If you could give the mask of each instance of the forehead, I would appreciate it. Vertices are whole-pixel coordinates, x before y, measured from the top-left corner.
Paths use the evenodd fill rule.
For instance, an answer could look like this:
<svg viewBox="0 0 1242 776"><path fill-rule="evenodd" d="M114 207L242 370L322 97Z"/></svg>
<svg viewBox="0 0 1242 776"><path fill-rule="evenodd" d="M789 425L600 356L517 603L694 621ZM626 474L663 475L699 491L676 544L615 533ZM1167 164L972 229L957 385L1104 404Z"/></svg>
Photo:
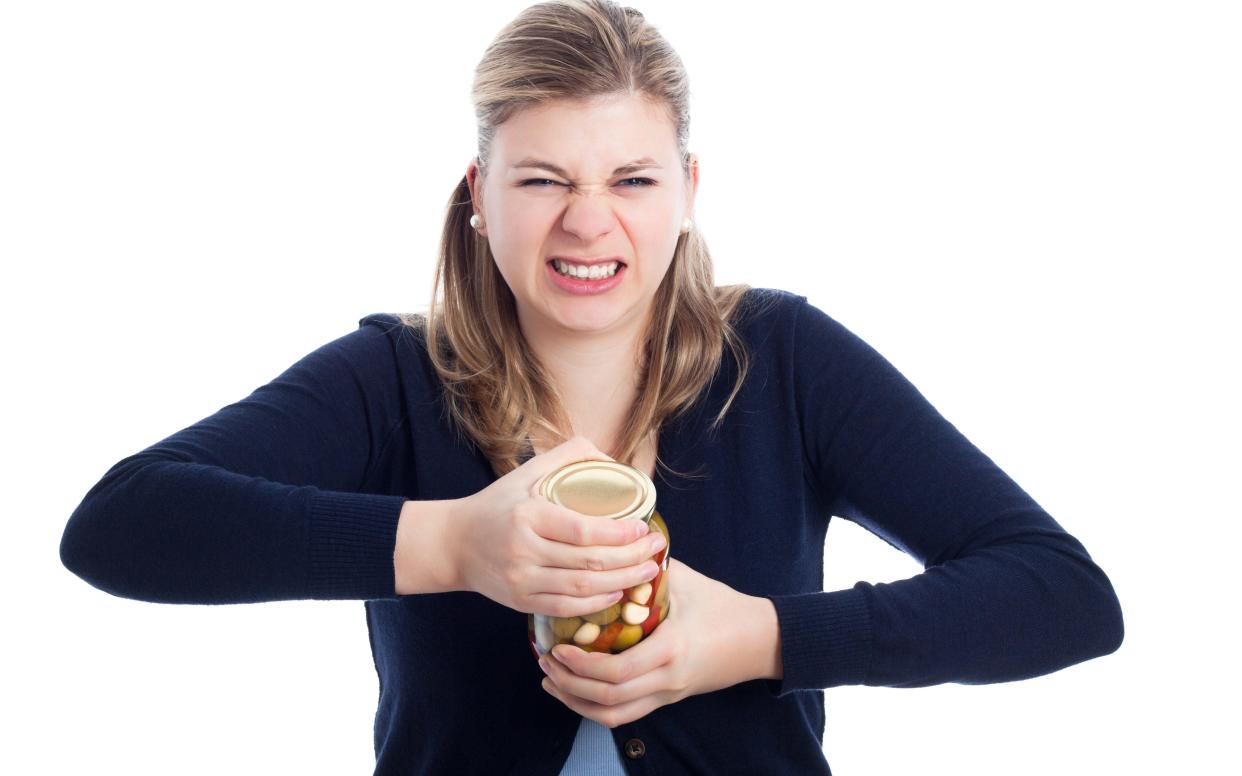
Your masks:
<svg viewBox="0 0 1242 776"><path fill-rule="evenodd" d="M493 160L502 170L532 156L557 163L572 172L577 170L598 172L608 165L643 157L649 157L670 165L678 154L675 128L666 108L660 104L637 95L594 97L587 100L554 100L523 108L498 127L492 144Z"/></svg>

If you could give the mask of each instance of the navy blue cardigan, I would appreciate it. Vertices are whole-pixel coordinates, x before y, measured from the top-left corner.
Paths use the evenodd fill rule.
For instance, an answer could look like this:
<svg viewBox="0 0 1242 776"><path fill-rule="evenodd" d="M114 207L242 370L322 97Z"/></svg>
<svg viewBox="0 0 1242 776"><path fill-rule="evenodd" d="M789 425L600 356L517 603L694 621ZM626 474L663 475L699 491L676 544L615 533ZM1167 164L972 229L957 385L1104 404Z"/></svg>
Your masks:
<svg viewBox="0 0 1242 776"><path fill-rule="evenodd" d="M1122 612L1110 581L1081 544L953 426L878 352L803 297L773 288L749 291L738 327L752 358L751 369L721 428L707 429L733 387L737 366L727 348L716 378L691 410L661 428L658 453L671 468L703 477L682 479L657 470L657 506L669 527L674 555L691 567L746 594L772 599L779 618L783 680L753 680L671 704L611 731L631 774L830 773L822 749L825 688L843 685L915 687L951 682L977 685L1035 677L1117 650L1123 638ZM60 548L63 565L91 584L116 596L163 603L214 604L300 599L363 599L381 691L375 721L376 774L556 774L569 753L580 717L545 692L527 640L527 617L473 592L397 596L392 555L403 502L468 497L496 479L484 456L450 426L422 336L387 313L361 318L358 329L322 346L243 399L112 466L71 515ZM822 560L826 529L833 514L855 522L919 561L926 570L908 579L823 592Z"/></svg>

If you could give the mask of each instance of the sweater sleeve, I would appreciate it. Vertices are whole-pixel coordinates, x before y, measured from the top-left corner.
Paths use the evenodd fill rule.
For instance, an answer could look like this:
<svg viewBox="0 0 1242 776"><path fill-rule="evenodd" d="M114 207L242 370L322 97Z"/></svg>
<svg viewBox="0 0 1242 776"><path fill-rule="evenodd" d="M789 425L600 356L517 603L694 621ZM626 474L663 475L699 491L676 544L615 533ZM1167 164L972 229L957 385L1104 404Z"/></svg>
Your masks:
<svg viewBox="0 0 1242 776"><path fill-rule="evenodd" d="M794 386L809 479L830 504L831 513L849 519L920 562L925 571L894 583L858 582L848 590L768 596L778 612L784 679L767 682L773 695L843 685L919 687L943 683L980 684L1013 681L1045 674L1117 650L1124 636L1121 608L1110 581L1082 546L1007 475L940 414L897 369L869 345L802 297L795 326Z"/></svg>
<svg viewBox="0 0 1242 776"><path fill-rule="evenodd" d="M403 421L393 344L380 326L364 325L365 317L357 330L320 347L245 398L113 465L71 515L60 542L60 558L67 568L92 585L116 596L160 603L222 604L305 599L364 599L396 596L393 561L397 523L405 497L359 492L384 444Z"/></svg>

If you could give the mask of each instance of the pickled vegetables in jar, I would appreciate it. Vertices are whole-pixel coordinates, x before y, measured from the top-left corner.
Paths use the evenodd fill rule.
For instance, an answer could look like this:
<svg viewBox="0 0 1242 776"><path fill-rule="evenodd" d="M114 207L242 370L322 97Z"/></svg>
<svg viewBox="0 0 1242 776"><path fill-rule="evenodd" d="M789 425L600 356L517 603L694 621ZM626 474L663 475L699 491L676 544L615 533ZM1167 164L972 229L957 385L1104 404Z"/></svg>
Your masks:
<svg viewBox="0 0 1242 776"><path fill-rule="evenodd" d="M592 460L572 463L550 474L540 482L539 491L548 499L580 513L620 519L636 519L647 523L650 530L664 534L665 546L652 557L658 568L657 575L651 580L625 590L619 601L603 610L581 616L561 617L533 613L528 616L528 637L536 657L541 657L558 644L572 644L586 651L622 652L646 638L667 616L669 607L668 562L671 540L666 523L655 508L655 487L651 479L637 469L617 462Z"/></svg>

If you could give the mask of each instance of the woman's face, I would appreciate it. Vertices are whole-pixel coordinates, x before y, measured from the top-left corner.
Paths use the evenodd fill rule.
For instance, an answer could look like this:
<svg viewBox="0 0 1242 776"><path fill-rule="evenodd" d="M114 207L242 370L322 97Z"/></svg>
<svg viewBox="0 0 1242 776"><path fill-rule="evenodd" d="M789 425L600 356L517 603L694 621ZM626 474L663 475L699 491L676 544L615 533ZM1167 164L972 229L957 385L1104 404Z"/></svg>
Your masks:
<svg viewBox="0 0 1242 776"><path fill-rule="evenodd" d="M641 330L656 291L669 268L684 218L691 216L698 179L697 159L692 156L689 182L682 171L673 123L663 109L641 97L628 95L581 101L553 101L526 108L496 128L487 175L479 179L477 161L472 161L467 172L475 209L482 219L480 234L487 239L499 270L514 295L524 329L590 332ZM557 282L553 258L591 262L614 258L624 264L611 288L595 294L574 293Z"/></svg>

